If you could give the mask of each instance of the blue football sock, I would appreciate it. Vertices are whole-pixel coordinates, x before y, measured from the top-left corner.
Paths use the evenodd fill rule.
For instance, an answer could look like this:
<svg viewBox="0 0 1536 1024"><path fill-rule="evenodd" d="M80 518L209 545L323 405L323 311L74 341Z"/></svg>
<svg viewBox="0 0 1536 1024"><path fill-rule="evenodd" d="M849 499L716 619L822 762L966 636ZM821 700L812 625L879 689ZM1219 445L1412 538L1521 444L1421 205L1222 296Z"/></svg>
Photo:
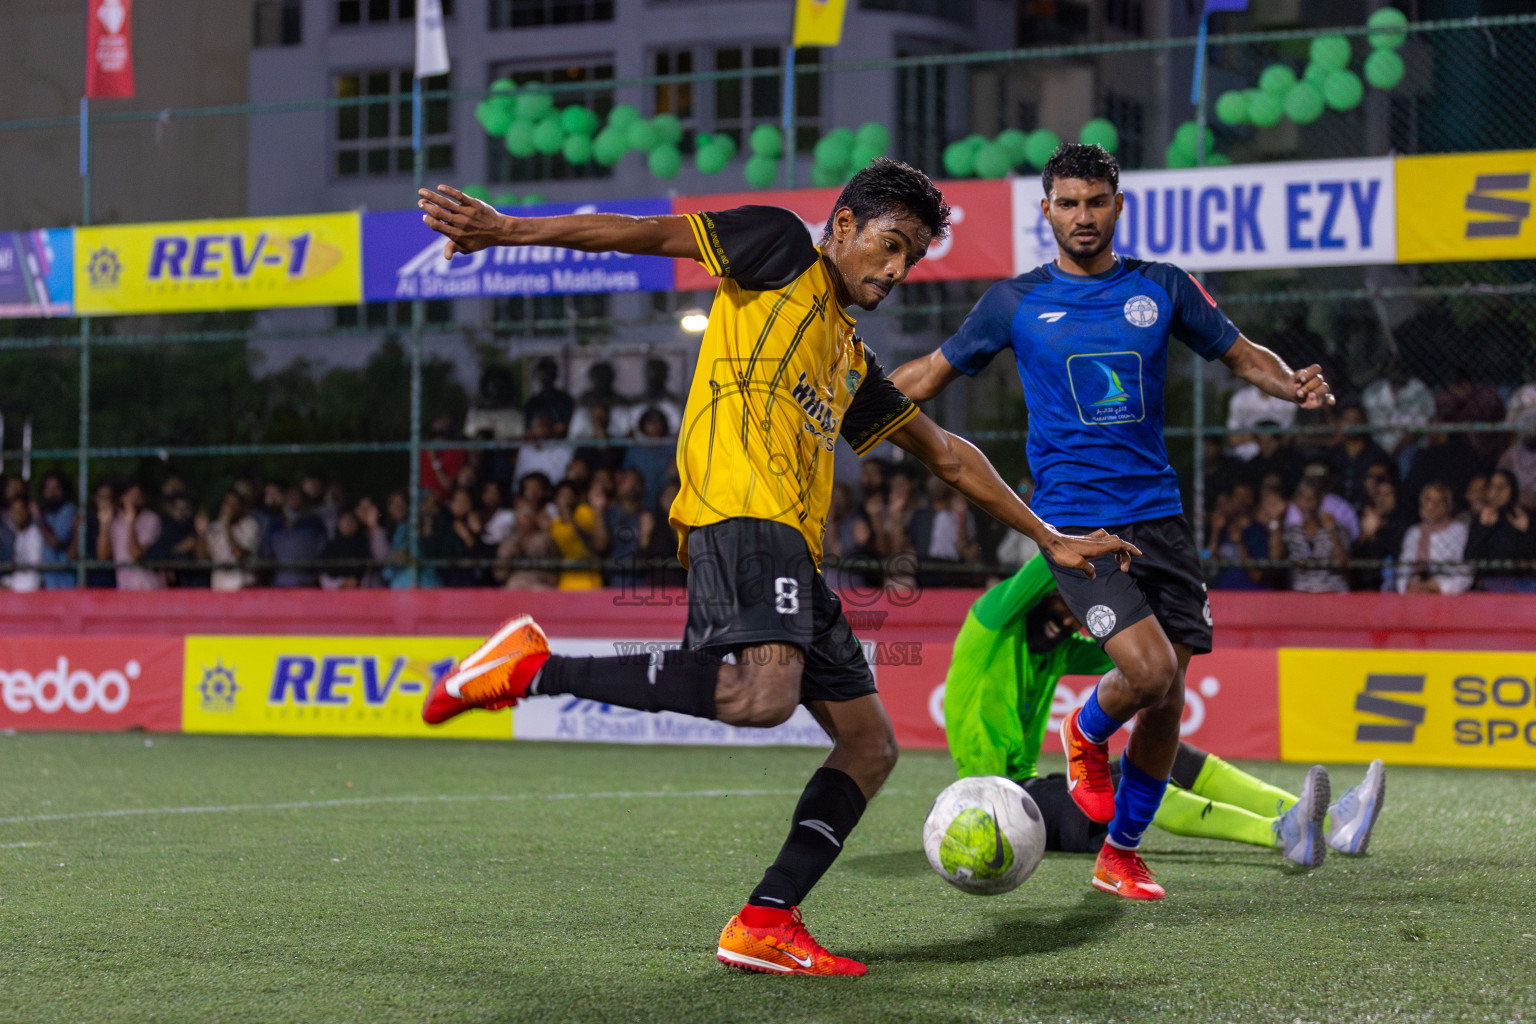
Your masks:
<svg viewBox="0 0 1536 1024"><path fill-rule="evenodd" d="M1114 718L1104 711L1097 698L1097 687L1092 691L1079 711L1077 722L1078 728L1086 739L1093 743L1105 743L1125 722Z"/></svg>
<svg viewBox="0 0 1536 1024"><path fill-rule="evenodd" d="M1143 834L1155 816L1168 784L1168 779L1156 779L1131 761L1128 756L1122 755L1120 783L1115 795L1116 812L1109 825L1107 841L1118 848L1132 850L1138 847Z"/></svg>

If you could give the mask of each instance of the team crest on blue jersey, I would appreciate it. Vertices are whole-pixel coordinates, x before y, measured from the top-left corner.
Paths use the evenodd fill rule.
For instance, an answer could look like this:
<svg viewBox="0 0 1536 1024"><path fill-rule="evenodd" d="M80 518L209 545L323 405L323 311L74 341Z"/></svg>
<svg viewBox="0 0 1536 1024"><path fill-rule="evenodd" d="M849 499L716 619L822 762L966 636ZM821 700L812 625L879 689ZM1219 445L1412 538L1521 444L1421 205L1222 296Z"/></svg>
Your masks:
<svg viewBox="0 0 1536 1024"><path fill-rule="evenodd" d="M1145 295L1137 295L1126 301L1124 308L1124 315L1128 322L1139 328L1149 328L1157 322L1159 316L1158 307L1153 299Z"/></svg>
<svg viewBox="0 0 1536 1024"><path fill-rule="evenodd" d="M1145 415L1140 356L1137 352L1123 351L1119 352L1074 355L1067 360L1069 381L1081 421L1090 425L1105 425L1140 422Z"/></svg>

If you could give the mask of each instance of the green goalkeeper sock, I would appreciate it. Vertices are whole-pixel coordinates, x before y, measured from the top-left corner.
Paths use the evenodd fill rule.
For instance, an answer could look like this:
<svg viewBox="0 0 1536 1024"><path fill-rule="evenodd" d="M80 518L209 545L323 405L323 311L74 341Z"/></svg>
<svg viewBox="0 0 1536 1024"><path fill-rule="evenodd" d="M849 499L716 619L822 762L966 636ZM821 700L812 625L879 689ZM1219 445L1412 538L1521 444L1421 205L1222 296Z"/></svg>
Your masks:
<svg viewBox="0 0 1536 1024"><path fill-rule="evenodd" d="M1272 818L1263 817L1242 808L1204 798L1185 790L1170 786L1166 792L1153 819L1153 824L1173 834L1238 842L1272 848L1277 840Z"/></svg>
<svg viewBox="0 0 1536 1024"><path fill-rule="evenodd" d="M1231 805L1267 818L1278 816L1295 804L1298 798L1290 793L1268 784L1212 754L1208 754L1204 764L1190 789L1194 794L1219 803Z"/></svg>

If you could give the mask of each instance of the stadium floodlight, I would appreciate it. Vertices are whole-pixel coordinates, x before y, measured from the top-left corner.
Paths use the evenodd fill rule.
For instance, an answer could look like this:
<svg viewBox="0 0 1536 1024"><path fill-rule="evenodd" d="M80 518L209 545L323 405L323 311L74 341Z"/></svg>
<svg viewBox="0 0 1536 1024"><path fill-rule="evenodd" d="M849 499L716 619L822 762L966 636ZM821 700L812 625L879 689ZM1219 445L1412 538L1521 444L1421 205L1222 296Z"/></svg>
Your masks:
<svg viewBox="0 0 1536 1024"><path fill-rule="evenodd" d="M708 325L708 314L696 308L684 312L680 319L680 325L682 329L690 333L702 333Z"/></svg>

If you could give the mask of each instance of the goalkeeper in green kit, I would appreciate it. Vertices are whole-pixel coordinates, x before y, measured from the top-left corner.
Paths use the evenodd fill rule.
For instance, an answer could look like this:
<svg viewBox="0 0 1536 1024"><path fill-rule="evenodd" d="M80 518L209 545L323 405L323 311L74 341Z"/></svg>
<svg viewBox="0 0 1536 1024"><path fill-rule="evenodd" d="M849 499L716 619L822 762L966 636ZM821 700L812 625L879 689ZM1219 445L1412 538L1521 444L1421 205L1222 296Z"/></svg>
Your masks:
<svg viewBox="0 0 1536 1024"><path fill-rule="evenodd" d="M1038 776L1038 760L1058 682L1062 675L1102 675L1115 667L1099 645L1080 633L1081 626L1058 594L1048 563L1038 554L1014 575L986 591L971 608L957 638L942 701L949 747L960 776L1001 775L1021 784L1039 806L1047 827L1047 849L1069 852L1097 852L1109 826L1090 821L1071 800L1066 775ZM1381 761L1372 762L1363 781L1330 805L1329 775L1320 765L1309 769L1299 797L1270 785L1217 757L1181 741L1168 788L1152 823L1175 834L1275 847L1290 862L1309 867L1320 865L1328 849L1351 854L1364 854L1384 797L1384 771Z"/></svg>

